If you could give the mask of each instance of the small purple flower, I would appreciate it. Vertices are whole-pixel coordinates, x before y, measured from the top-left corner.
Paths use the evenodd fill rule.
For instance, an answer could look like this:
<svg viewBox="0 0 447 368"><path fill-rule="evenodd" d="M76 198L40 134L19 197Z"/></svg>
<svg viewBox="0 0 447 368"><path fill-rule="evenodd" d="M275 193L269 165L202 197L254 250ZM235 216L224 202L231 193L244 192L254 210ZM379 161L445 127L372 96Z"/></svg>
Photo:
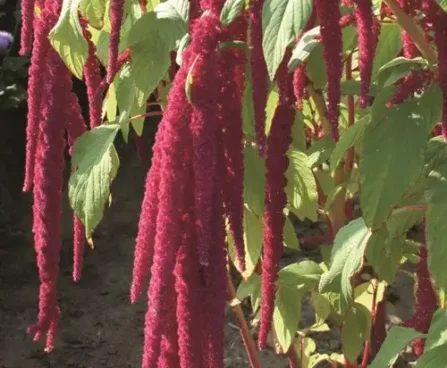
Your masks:
<svg viewBox="0 0 447 368"><path fill-rule="evenodd" d="M9 49L12 45L14 39L12 35L12 34L9 33L4 31L0 31L0 50L2 50Z"/></svg>

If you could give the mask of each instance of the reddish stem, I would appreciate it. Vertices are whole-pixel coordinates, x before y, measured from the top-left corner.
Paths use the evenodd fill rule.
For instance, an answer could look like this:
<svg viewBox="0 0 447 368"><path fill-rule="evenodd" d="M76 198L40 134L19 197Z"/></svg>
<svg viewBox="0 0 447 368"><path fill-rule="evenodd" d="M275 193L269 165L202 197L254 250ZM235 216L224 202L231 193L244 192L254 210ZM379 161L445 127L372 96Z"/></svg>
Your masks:
<svg viewBox="0 0 447 368"><path fill-rule="evenodd" d="M295 348L292 344L287 353L289 365L290 368L301 368L301 363Z"/></svg>
<svg viewBox="0 0 447 368"><path fill-rule="evenodd" d="M236 316L238 323L240 331L244 344L250 363L251 368L262 368L259 358L258 351L252 335L249 330L248 325L243 313L240 303L231 304L232 309ZM227 281L228 298L230 303L237 298L235 289L230 277L228 274Z"/></svg>

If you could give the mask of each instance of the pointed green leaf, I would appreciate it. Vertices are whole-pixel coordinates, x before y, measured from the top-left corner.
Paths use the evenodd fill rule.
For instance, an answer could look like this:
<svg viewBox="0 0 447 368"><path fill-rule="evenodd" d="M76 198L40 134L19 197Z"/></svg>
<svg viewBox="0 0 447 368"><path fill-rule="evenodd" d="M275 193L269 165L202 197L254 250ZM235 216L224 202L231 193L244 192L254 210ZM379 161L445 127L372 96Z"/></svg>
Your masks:
<svg viewBox="0 0 447 368"><path fill-rule="evenodd" d="M382 25L378 43L375 54L372 76L373 81L376 77L380 68L395 58L402 49L401 31L399 25L395 23L384 23Z"/></svg>
<svg viewBox="0 0 447 368"><path fill-rule="evenodd" d="M170 24L179 25L183 27L183 33L187 31L188 24L189 20L189 0L168 0L158 4L154 10L157 15L157 19L167 19L176 21Z"/></svg>
<svg viewBox="0 0 447 368"><path fill-rule="evenodd" d="M287 217L285 221L284 229L283 233L284 243L284 245L288 248L299 250L299 244L297 235L292 223L288 217Z"/></svg>
<svg viewBox="0 0 447 368"><path fill-rule="evenodd" d="M368 368L386 368L391 367L397 358L399 353L412 341L423 336L424 335L413 329L397 326L393 326L388 333L385 340L373 362L369 366Z"/></svg>
<svg viewBox="0 0 447 368"><path fill-rule="evenodd" d="M342 351L347 359L351 362L355 362L358 356L362 350L364 341L369 340L371 325L371 315L369 310L361 304L356 303L353 307L349 309L345 317L341 332Z"/></svg>
<svg viewBox="0 0 447 368"><path fill-rule="evenodd" d="M258 153L257 149L252 146L247 146L244 150L244 201L253 212L260 218L262 218L264 214L265 182L265 161Z"/></svg>
<svg viewBox="0 0 447 368"><path fill-rule="evenodd" d="M302 219L307 218L313 221L317 221L318 197L316 183L307 155L301 151L290 149L288 153L289 161L289 166L287 172L288 181L286 190L289 202L295 209L294 213L298 215Z"/></svg>
<svg viewBox="0 0 447 368"><path fill-rule="evenodd" d="M340 138L335 147L333 151L330 159L330 163L332 172L337 168L345 153L347 151L356 144L359 140L363 138L364 133L370 121L370 117L371 116L367 115L355 122L355 124L348 128Z"/></svg>
<svg viewBox="0 0 447 368"><path fill-rule="evenodd" d="M383 121L372 121L365 130L362 155L360 166L361 200L363 215L367 224L374 228L378 228L390 214L392 209L400 203L409 185L416 177L423 163L426 140L426 118L423 114L425 100L415 99L389 109L387 115L383 115Z"/></svg>
<svg viewBox="0 0 447 368"><path fill-rule="evenodd" d="M227 26L232 23L241 12L244 7L245 3L245 0L226 0L220 15L220 21L223 26Z"/></svg>
<svg viewBox="0 0 447 368"><path fill-rule="evenodd" d="M312 261L307 260L295 263L294 263L283 268L279 273L281 279L281 283L288 286L292 288L309 291L310 290L317 287L321 276L323 273L323 269L316 263Z"/></svg>
<svg viewBox="0 0 447 368"><path fill-rule="evenodd" d="M433 138L428 142L425 153L425 166L424 168L428 173L433 170L437 167L443 165L447 163L447 143L442 136L438 136Z"/></svg>
<svg viewBox="0 0 447 368"><path fill-rule="evenodd" d="M72 207L85 226L86 236L90 237L93 231L100 222L103 216L104 208L110 194L110 186L117 173L119 165L119 159L113 143L116 135L120 127L119 124L106 124L84 133L81 137L77 139L74 148L72 159L72 166L75 168L71 175L69 183L69 198Z"/></svg>
<svg viewBox="0 0 447 368"><path fill-rule="evenodd" d="M428 208L426 214L426 232L428 251L428 266L438 288L443 291L447 291L447 275L445 269L447 262L447 253L445 250L445 240L447 236L447 224L444 220L447 215L447 165L441 165L431 172L427 184L427 188Z"/></svg>
<svg viewBox="0 0 447 368"><path fill-rule="evenodd" d="M49 34L49 38L52 45L69 69L77 78L82 79L84 66L88 55L88 47L87 42L83 36L78 15L78 9L80 0L64 0L58 21Z"/></svg>
<svg viewBox="0 0 447 368"><path fill-rule="evenodd" d="M253 273L246 281L242 281L239 285L237 291L237 298L242 301L246 298L255 294L260 291L261 285L261 277L257 273Z"/></svg>
<svg viewBox="0 0 447 368"><path fill-rule="evenodd" d="M424 353L415 366L415 368L447 368L447 345L442 345L435 348Z"/></svg>
<svg viewBox="0 0 447 368"><path fill-rule="evenodd" d="M427 334L424 351L426 352L439 346L447 345L447 310L443 308L439 308L434 314L432 318L429 330Z"/></svg>
<svg viewBox="0 0 447 368"><path fill-rule="evenodd" d="M106 6L106 0L81 0L79 9L82 15L87 18L89 24L93 27L99 30L103 27L104 21L103 23Z"/></svg>
<svg viewBox="0 0 447 368"><path fill-rule="evenodd" d="M319 286L320 292L333 291L341 291L341 306L342 310L346 310L352 302L353 292L351 282L351 278L360 268L363 262L363 257L366 246L370 238L371 234L364 221L363 218L358 218L340 229L335 238L333 247L332 248L330 269L322 275Z"/></svg>
<svg viewBox="0 0 447 368"><path fill-rule="evenodd" d="M273 118L278 104L279 98L278 88L276 84L274 84L272 89L271 90L268 95L267 102L265 110L266 114L265 129L265 133L268 137L269 134Z"/></svg>
<svg viewBox="0 0 447 368"><path fill-rule="evenodd" d="M282 61L287 47L298 37L300 33L307 23L312 11L312 0L266 0L263 7L262 21L263 35L263 48L269 74L270 80L274 79L278 67Z"/></svg>
<svg viewBox="0 0 447 368"><path fill-rule="evenodd" d="M301 64L306 61L309 56L314 48L322 41L318 36L320 36L320 27L318 26L304 33L297 44L294 49L291 57L288 63L288 70L290 74Z"/></svg>

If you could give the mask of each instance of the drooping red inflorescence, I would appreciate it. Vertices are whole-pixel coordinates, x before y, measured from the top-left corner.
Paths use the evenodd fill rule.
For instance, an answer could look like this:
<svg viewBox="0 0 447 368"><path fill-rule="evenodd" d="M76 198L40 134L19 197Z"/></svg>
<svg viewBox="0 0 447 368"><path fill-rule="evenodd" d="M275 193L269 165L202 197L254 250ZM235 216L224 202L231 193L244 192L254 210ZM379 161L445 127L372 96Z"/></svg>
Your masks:
<svg viewBox="0 0 447 368"><path fill-rule="evenodd" d="M39 123L41 118L42 106L44 79L47 67L46 63L47 55L51 47L48 37L50 31L57 21L51 13L52 11L47 5L42 11L41 17L35 19L34 23L35 27L34 44L29 71L29 78L27 96L28 106L26 136L26 157L24 185L23 190L28 191L33 187L34 175L35 161L39 131Z"/></svg>
<svg viewBox="0 0 447 368"><path fill-rule="evenodd" d="M222 140L223 162L218 163L219 167L225 167L223 195L226 215L229 219L230 231L234 241L236 256L240 272L245 271L245 251L243 222L244 216L244 157L243 153L244 145L242 103L244 84L239 82L245 80L245 69L246 59L243 51L235 48L221 50L219 74L222 86L219 102L220 111L219 116L222 126ZM245 40L246 23L244 18L240 17L226 31L222 38L222 42L233 39Z"/></svg>
<svg viewBox="0 0 447 368"><path fill-rule="evenodd" d="M102 104L102 93L100 92L101 78L100 65L96 53L96 48L92 40L92 36L88 28L88 23L85 18L81 18L80 21L84 37L87 41L88 45L88 56L84 68L84 75L87 92L89 107L89 127L94 128L101 124Z"/></svg>
<svg viewBox="0 0 447 368"><path fill-rule="evenodd" d="M119 50L121 24L123 19L125 0L111 0L110 5L110 20L111 28L110 37L108 58L107 73L107 82L108 84L112 83L114 77L118 69L117 66L117 62Z"/></svg>
<svg viewBox="0 0 447 368"><path fill-rule="evenodd" d="M419 50L407 32L402 28L401 34L403 43L403 54L405 58L412 59L421 55ZM398 0L398 2L401 7L409 16L414 17L417 10L421 10L422 5L420 0Z"/></svg>
<svg viewBox="0 0 447 368"><path fill-rule="evenodd" d="M262 287L260 328L258 344L262 350L266 347L268 334L271 328L276 290L276 283L278 279L279 265L282 253L283 243L283 230L285 222L285 217L283 211L287 203L285 188L287 184L286 172L288 167L288 162L287 152L291 143L291 131L295 114L292 106L294 102L292 85L287 70L287 56L277 70L277 82L279 93L279 101L273 118L270 132L267 142L266 165L266 190L264 224L263 260L262 269Z"/></svg>
<svg viewBox="0 0 447 368"><path fill-rule="evenodd" d="M253 91L253 100L255 127L256 140L260 154L263 155L265 150L265 128L266 114L265 110L267 102L268 92L268 74L267 67L263 52L262 39L262 12L264 0L252 0L250 3L249 14L251 22L250 25L250 56L251 72Z"/></svg>
<svg viewBox="0 0 447 368"><path fill-rule="evenodd" d="M323 54L326 65L326 71L328 83L328 87L327 91L328 97L328 118L331 128L332 137L337 142L339 137L338 126L339 113L340 111L339 105L341 97L341 79L343 71L342 58L342 35L339 22L341 15L338 0L317 0L314 2L318 18L320 21L320 32L323 45Z"/></svg>
<svg viewBox="0 0 447 368"><path fill-rule="evenodd" d="M439 85L443 94L443 103L442 126L442 132L445 139L447 139L447 44L445 41L447 37L447 13L439 6L435 0L431 0L426 3L428 9L428 16L429 20L432 24L434 33L434 41L437 47L438 55Z"/></svg>
<svg viewBox="0 0 447 368"><path fill-rule="evenodd" d="M211 243L211 226L213 199L216 181L216 163L217 153L215 144L218 130L218 125L216 117L216 107L219 102L219 81L214 68L218 60L218 48L219 34L218 30L219 24L219 17L212 13L209 15L201 18L200 22L196 22L193 27L193 34L197 41L191 44L191 51L197 55L193 65L192 76L194 82L192 88L192 111L191 130L194 148L194 158L193 162L195 189L195 214L197 237L197 242L200 264L208 265L208 250Z"/></svg>
<svg viewBox="0 0 447 368"><path fill-rule="evenodd" d="M428 252L426 247L422 246L419 253L420 259L416 272L417 278L417 289L415 297L416 303L415 313L411 319L406 321L402 325L405 327L413 328L422 333L427 333L434 313L438 306L438 299L431 282L430 274L428 268ZM415 353L418 357L422 355L424 348L424 339L416 339L413 343Z"/></svg>
<svg viewBox="0 0 447 368"><path fill-rule="evenodd" d="M34 11L34 7L35 5L34 0L21 0L21 30L20 47L19 54L23 56L24 55L31 52L32 47L33 35Z"/></svg>
<svg viewBox="0 0 447 368"><path fill-rule="evenodd" d="M398 89L391 99L391 100L387 102L387 107L390 107L394 105L397 105L412 97L417 93L421 93L430 86L433 79L433 73L429 70L412 70L411 73L397 82Z"/></svg>
<svg viewBox="0 0 447 368"><path fill-rule="evenodd" d="M376 20L372 10L372 0L355 0L356 6L357 6L355 14L358 28L359 40L359 61L361 84L360 106L365 109L368 105L369 97L368 95L371 82L371 77L376 46L377 46L380 29L380 23Z"/></svg>
<svg viewBox="0 0 447 368"><path fill-rule="evenodd" d="M68 95L68 102L66 107L65 128L66 128L69 148L69 153L72 157L75 142L86 130L86 126L82 115L81 110L77 96L73 92ZM73 219L74 238L73 236L73 270L72 277L75 282L79 281L81 277L85 242L85 229L81 220L74 214Z"/></svg>

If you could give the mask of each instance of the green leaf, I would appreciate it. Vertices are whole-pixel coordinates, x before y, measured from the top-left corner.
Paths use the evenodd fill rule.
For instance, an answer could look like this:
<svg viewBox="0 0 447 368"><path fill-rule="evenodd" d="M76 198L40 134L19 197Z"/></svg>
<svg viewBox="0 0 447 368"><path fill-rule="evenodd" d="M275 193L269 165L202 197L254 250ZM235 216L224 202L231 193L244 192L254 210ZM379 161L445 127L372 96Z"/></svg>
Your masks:
<svg viewBox="0 0 447 368"><path fill-rule="evenodd" d="M265 110L266 113L265 130L266 135L269 135L270 130L272 121L278 104L279 98L278 88L276 84L274 84L272 89L271 90L268 95L267 102Z"/></svg>
<svg viewBox="0 0 447 368"><path fill-rule="evenodd" d="M353 307L349 309L345 317L341 332L342 351L347 359L351 362L355 362L363 347L363 342L369 339L371 327L371 315L369 310L362 305L356 303Z"/></svg>
<svg viewBox="0 0 447 368"><path fill-rule="evenodd" d="M243 274L243 278L248 278L253 272L258 262L261 251L263 239L263 223L253 212L246 208L244 209L244 234L245 256L245 270ZM230 245L229 249L231 257L234 263L237 263L234 252L234 238L230 235L228 239Z"/></svg>
<svg viewBox="0 0 447 368"><path fill-rule="evenodd" d="M265 160L258 153L257 149L252 146L247 146L244 150L244 201L253 212L260 218L262 218L264 213L265 183Z"/></svg>
<svg viewBox="0 0 447 368"><path fill-rule="evenodd" d="M367 227L363 218L358 218L341 228L335 237L334 244L332 248L330 269L322 275L319 286L320 292L333 291L341 290L342 297L340 301L342 311L346 310L352 303L353 293L351 282L351 278L361 267L363 263L363 257L366 246L371 236L371 232ZM335 287L335 290L331 290Z"/></svg>
<svg viewBox="0 0 447 368"><path fill-rule="evenodd" d="M59 18L56 24L49 34L49 38L52 45L58 53L66 65L77 78L82 79L84 66L88 55L88 47L87 42L83 36L78 16L78 8L81 0L64 0Z"/></svg>
<svg viewBox="0 0 447 368"><path fill-rule="evenodd" d="M447 0L436 0L436 1L439 5L444 11L447 11Z"/></svg>
<svg viewBox="0 0 447 368"><path fill-rule="evenodd" d="M389 239L389 235L386 227L382 227L379 231L373 233L368 244L366 251L366 257L370 265L373 266L374 270L378 274L380 278L391 284L394 281L395 275L399 268L403 252L402 248L404 239L399 239L393 238Z"/></svg>
<svg viewBox="0 0 447 368"><path fill-rule="evenodd" d="M322 272L321 267L314 262L310 261L304 261L302 262L290 265L282 269L279 273L278 290L276 298L273 319L273 325L275 330L275 334L282 349L285 353L289 349L298 328L298 324L300 320L301 304L301 299L305 292L317 286L319 278Z"/></svg>
<svg viewBox="0 0 447 368"><path fill-rule="evenodd" d="M314 291L312 291L311 295L311 299L312 305L315 311L316 319L316 324L319 325L323 324L329 316L331 311L331 307L330 303L326 297L319 293Z"/></svg>
<svg viewBox="0 0 447 368"><path fill-rule="evenodd" d="M316 365L311 365L311 358L316 350L316 344L314 340L308 337L301 337L298 342L295 338L294 344L294 348L300 361L302 367L307 367L311 368Z"/></svg>
<svg viewBox="0 0 447 368"><path fill-rule="evenodd" d="M227 26L235 20L236 18L241 12L244 7L245 3L245 0L226 0L220 15L220 21L223 26Z"/></svg>
<svg viewBox="0 0 447 368"><path fill-rule="evenodd" d="M243 97L243 112L243 129L245 137L252 142L255 138L254 117L253 94L253 90L251 71L251 67L250 63L246 63L245 70L245 85Z"/></svg>
<svg viewBox="0 0 447 368"><path fill-rule="evenodd" d="M104 21L103 23L106 6L106 0L81 0L80 2L79 9L82 15L87 18L89 24L93 27L99 30L103 27Z"/></svg>
<svg viewBox="0 0 447 368"><path fill-rule="evenodd" d="M423 66L427 66L427 61L421 57L416 58L412 59L408 59L404 57L397 57L384 65L379 69L378 74L378 84L385 87L390 85L394 83L414 70L422 68Z"/></svg>
<svg viewBox="0 0 447 368"><path fill-rule="evenodd" d="M191 38L189 34L187 32L180 41L179 44L176 57L176 63L180 66L181 66L183 61L182 56L182 55L184 51L189 45L191 41Z"/></svg>
<svg viewBox="0 0 447 368"><path fill-rule="evenodd" d="M447 143L442 136L438 136L433 138L428 142L425 153L425 164L424 168L428 173L433 170L437 167L442 165L447 164Z"/></svg>
<svg viewBox="0 0 447 368"><path fill-rule="evenodd" d="M423 336L424 335L413 329L397 326L393 326L389 331L384 342L379 351L373 362L370 364L368 368L384 368L391 367L397 358L399 353L412 341Z"/></svg>
<svg viewBox="0 0 447 368"><path fill-rule="evenodd" d="M327 161L331 156L336 144L331 137L328 135L318 140L314 141L310 148L308 150L309 161L312 168L313 168Z"/></svg>
<svg viewBox="0 0 447 368"><path fill-rule="evenodd" d="M299 250L299 245L298 238L292 223L288 217L285 219L284 232L283 230L284 245L288 248Z"/></svg>
<svg viewBox="0 0 447 368"><path fill-rule="evenodd" d="M287 172L287 177L288 181L286 190L289 203L293 206L296 211L293 212L300 217L301 221L306 217L312 221L317 221L318 197L316 182L307 155L299 150L289 149L288 153L289 161L289 166Z"/></svg>
<svg viewBox="0 0 447 368"><path fill-rule="evenodd" d="M275 78L276 71L283 59L286 48L298 37L300 33L307 23L312 11L312 0L266 0L263 7L262 19L263 37L263 49L269 75L271 80Z"/></svg>
<svg viewBox="0 0 447 368"><path fill-rule="evenodd" d="M415 366L415 368L447 368L447 345L442 345L435 348L424 353Z"/></svg>
<svg viewBox="0 0 447 368"><path fill-rule="evenodd" d="M337 168L345 153L347 151L356 144L359 140L363 138L366 128L370 121L370 117L371 116L367 115L362 118L356 121L355 124L348 128L336 144L335 148L332 153L330 160L330 162L332 173Z"/></svg>
<svg viewBox="0 0 447 368"><path fill-rule="evenodd" d="M447 322L447 310L443 308L439 308L434 314L432 318L430 326L425 343L424 351L426 352L435 348L443 345L447 345L447 328L446 330Z"/></svg>
<svg viewBox="0 0 447 368"><path fill-rule="evenodd" d="M401 32L399 24L393 23L384 23L382 25L378 43L375 54L372 76L372 80L375 80L380 68L392 60L398 55L402 48Z"/></svg>
<svg viewBox="0 0 447 368"><path fill-rule="evenodd" d="M77 139L74 148L72 159L72 164L75 169L72 173L69 182L69 198L72 207L85 226L86 235L88 239L96 227L102 219L105 205L110 193L110 185L117 173L119 165L119 159L113 143L116 135L120 128L119 124L106 124L84 133L81 137Z"/></svg>
<svg viewBox="0 0 447 368"><path fill-rule="evenodd" d="M261 277L257 273L253 273L246 281L243 281L239 284L236 295L238 299L242 301L248 297L249 297L255 294L257 290L260 290L261 286Z"/></svg>
<svg viewBox="0 0 447 368"><path fill-rule="evenodd" d="M447 215L447 206L446 202L447 194L447 165L441 165L430 173L427 183L427 190L428 208L426 214L426 232L428 252L428 266L438 288L443 291L447 291L447 274L445 271L445 267L447 260L447 252L445 252L445 241L447 234L447 225L444 220Z"/></svg>
<svg viewBox="0 0 447 368"><path fill-rule="evenodd" d="M416 178L423 163L426 140L426 118L423 114L424 107L419 99L414 99L387 110L388 114L383 116L383 120L377 122L373 121L367 127L364 134L363 150L360 165L361 203L364 218L367 224L374 228L378 228L386 219L394 208L402 199L410 183Z"/></svg>
<svg viewBox="0 0 447 368"><path fill-rule="evenodd" d="M169 52L177 47L176 45L186 33L184 21L179 12L174 12L175 18L157 18L172 13L176 9L172 4L167 8L173 11L168 14L166 8L167 2L159 4L164 6L158 14L152 12L144 14L134 25L129 32L128 41L132 48L131 75L134 81L137 91L137 101L139 106L143 106L149 96L165 76L171 63Z"/></svg>
<svg viewBox="0 0 447 368"><path fill-rule="evenodd" d="M288 63L288 70L290 74L301 64L308 58L312 51L321 41L318 37L320 34L320 27L318 26L304 33L304 34L300 39L294 49L291 57Z"/></svg>
<svg viewBox="0 0 447 368"><path fill-rule="evenodd" d="M154 10L157 15L157 19L167 19L175 21L170 24L175 24L183 27L183 33L187 31L189 19L189 1L185 0L168 0L158 4Z"/></svg>

